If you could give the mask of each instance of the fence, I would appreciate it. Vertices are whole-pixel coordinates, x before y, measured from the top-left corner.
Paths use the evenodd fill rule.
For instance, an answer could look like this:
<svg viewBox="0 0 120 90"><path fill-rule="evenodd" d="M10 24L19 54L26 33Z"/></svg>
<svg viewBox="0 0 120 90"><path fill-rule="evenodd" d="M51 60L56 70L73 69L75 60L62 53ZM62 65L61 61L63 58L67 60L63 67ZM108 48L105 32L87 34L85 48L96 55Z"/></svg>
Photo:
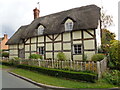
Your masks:
<svg viewBox="0 0 120 90"><path fill-rule="evenodd" d="M103 73L104 73L107 68L107 58L104 58L103 60L95 62L93 61L84 61L86 62L80 61L65 61L51 60L37 60L33 59L29 60L25 59L27 60L7 60L7 59L3 61L11 62L10 61L15 63L18 64L23 64L35 66L50 68L62 69L67 70L81 71L85 71L87 70L92 71L98 73L98 77L100 78Z"/></svg>

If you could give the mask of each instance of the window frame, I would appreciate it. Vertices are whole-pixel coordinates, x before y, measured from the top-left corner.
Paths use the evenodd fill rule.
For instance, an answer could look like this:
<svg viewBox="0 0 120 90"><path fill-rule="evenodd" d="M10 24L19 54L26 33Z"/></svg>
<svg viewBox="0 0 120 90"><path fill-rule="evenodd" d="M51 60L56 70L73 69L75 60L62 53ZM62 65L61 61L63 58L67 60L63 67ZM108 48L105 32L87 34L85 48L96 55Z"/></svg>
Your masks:
<svg viewBox="0 0 120 90"><path fill-rule="evenodd" d="M83 50L82 48L82 44L73 44L73 55L81 55ZM77 45L77 51L75 51L75 45ZM78 47L80 45L80 47ZM79 50L79 48L81 49ZM81 51L79 52L79 51ZM77 53L76 52L77 52Z"/></svg>
<svg viewBox="0 0 120 90"><path fill-rule="evenodd" d="M44 31L45 27L43 25L39 25L37 29L37 33L38 35L42 35Z"/></svg>
<svg viewBox="0 0 120 90"><path fill-rule="evenodd" d="M45 50L44 46L39 47L37 48L38 54L43 55L45 54ZM42 52L42 53L41 54L41 52Z"/></svg>
<svg viewBox="0 0 120 90"><path fill-rule="evenodd" d="M72 20L67 22L67 20L69 20L69 18L65 21L64 25L65 29L65 31L72 31L73 29L74 23L72 19L70 19L70 20Z"/></svg>

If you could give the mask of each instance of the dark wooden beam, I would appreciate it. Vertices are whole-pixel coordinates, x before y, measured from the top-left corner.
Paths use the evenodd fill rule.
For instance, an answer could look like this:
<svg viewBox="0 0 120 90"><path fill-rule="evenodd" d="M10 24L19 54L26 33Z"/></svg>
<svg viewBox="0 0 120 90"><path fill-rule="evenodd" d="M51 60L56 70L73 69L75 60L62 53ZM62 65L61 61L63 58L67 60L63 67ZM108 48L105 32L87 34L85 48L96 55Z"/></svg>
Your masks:
<svg viewBox="0 0 120 90"><path fill-rule="evenodd" d="M71 40L71 59L73 62L73 47L72 49L73 45L73 35L71 30L70 34Z"/></svg>
<svg viewBox="0 0 120 90"><path fill-rule="evenodd" d="M81 30L82 42L82 55L83 53L82 58L83 60L84 58L84 34L83 30Z"/></svg>
<svg viewBox="0 0 120 90"><path fill-rule="evenodd" d="M54 41L58 38L60 34L59 34L55 37Z"/></svg>
<svg viewBox="0 0 120 90"><path fill-rule="evenodd" d="M93 37L96 37L94 35L87 30L83 30Z"/></svg>
<svg viewBox="0 0 120 90"><path fill-rule="evenodd" d="M94 36L95 34L94 41L95 49L95 53L97 53L97 43L96 34L96 30L94 30Z"/></svg>

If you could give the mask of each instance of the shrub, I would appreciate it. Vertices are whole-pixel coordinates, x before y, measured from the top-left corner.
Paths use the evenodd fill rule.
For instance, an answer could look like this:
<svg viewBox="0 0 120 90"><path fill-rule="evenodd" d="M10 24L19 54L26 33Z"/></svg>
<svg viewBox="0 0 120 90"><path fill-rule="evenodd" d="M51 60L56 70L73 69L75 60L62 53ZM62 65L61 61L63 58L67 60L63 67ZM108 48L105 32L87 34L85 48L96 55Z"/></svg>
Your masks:
<svg viewBox="0 0 120 90"><path fill-rule="evenodd" d="M31 59L43 59L42 55L36 54L32 54L28 57Z"/></svg>
<svg viewBox="0 0 120 90"><path fill-rule="evenodd" d="M61 61L66 60L66 57L64 53L63 52L59 52L57 55L57 59L59 60L63 60Z"/></svg>
<svg viewBox="0 0 120 90"><path fill-rule="evenodd" d="M104 77L104 78L108 83L116 85L120 85L120 71L116 70L111 70L107 72L106 72L103 77Z"/></svg>
<svg viewBox="0 0 120 90"><path fill-rule="evenodd" d="M84 54L83 61L87 61L87 56L88 55Z"/></svg>
<svg viewBox="0 0 120 90"><path fill-rule="evenodd" d="M109 64L110 63L112 62L113 65L111 65L115 67L111 67L109 68L116 69L120 70L120 41L116 40L112 40L109 48L110 58Z"/></svg>
<svg viewBox="0 0 120 90"><path fill-rule="evenodd" d="M96 54L92 56L91 60L94 61L100 61L104 59L105 55L101 54Z"/></svg>
<svg viewBox="0 0 120 90"><path fill-rule="evenodd" d="M46 74L52 76L63 78L71 79L85 81L91 82L95 82L96 78L97 80L97 75L92 73L84 72L81 71L81 72L68 71L56 69L46 68L36 66L24 65L18 65L15 67L25 69L27 70L36 71L36 72ZM8 65L10 65L12 64L6 62L2 64Z"/></svg>
<svg viewBox="0 0 120 90"><path fill-rule="evenodd" d="M2 57L9 57L9 53L7 52L2 52Z"/></svg>

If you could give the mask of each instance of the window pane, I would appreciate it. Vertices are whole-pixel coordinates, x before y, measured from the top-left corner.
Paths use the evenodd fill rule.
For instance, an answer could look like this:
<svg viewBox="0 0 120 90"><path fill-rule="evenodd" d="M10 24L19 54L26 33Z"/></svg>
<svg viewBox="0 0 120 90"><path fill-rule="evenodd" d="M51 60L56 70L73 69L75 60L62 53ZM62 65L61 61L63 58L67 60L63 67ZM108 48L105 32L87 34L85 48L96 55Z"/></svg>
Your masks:
<svg viewBox="0 0 120 90"><path fill-rule="evenodd" d="M75 54L81 54L81 45L74 45L74 49L73 47L74 51L73 49L74 53Z"/></svg>

